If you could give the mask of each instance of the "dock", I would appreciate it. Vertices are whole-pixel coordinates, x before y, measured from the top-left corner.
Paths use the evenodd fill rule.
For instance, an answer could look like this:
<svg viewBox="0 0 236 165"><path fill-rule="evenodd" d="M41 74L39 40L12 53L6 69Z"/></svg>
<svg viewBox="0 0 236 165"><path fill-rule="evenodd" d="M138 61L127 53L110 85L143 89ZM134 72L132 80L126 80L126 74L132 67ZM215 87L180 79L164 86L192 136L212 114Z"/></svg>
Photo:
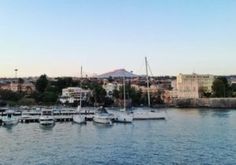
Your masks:
<svg viewBox="0 0 236 165"><path fill-rule="evenodd" d="M86 121L92 121L95 114L95 110L86 110L82 111L79 113L74 110L58 110L53 112L53 116L54 116L56 122L72 122L73 120L73 115L77 115L79 114L85 116ZM41 113L40 111L35 111L29 110L31 111L16 111L14 114L14 116L18 116L19 122L22 123L39 123L39 120ZM166 119L164 114L162 113L146 111L133 111L132 116L133 114L133 119L134 121L141 120L164 120ZM115 117L118 113L122 113L118 111L109 110L109 113L112 113ZM7 113L3 112L1 113L0 114L0 126L2 122L2 116L5 116L6 114Z"/></svg>
<svg viewBox="0 0 236 165"><path fill-rule="evenodd" d="M28 117L19 117L19 122L24 123L38 123L39 121L40 116L30 116ZM58 122L69 122L73 121L73 116L68 115L65 115L61 116L54 116L55 121ZM87 116L85 117L86 121L92 121L93 119L93 117L91 116Z"/></svg>

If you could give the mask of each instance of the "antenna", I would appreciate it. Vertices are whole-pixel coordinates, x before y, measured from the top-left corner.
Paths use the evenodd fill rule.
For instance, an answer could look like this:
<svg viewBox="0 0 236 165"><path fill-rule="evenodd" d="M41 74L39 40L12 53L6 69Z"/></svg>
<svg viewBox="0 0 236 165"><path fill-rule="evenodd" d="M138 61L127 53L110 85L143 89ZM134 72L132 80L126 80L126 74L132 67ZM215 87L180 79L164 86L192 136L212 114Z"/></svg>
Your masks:
<svg viewBox="0 0 236 165"><path fill-rule="evenodd" d="M82 106L82 75L83 77L82 73L83 69L81 65L81 72L80 85L80 109Z"/></svg>

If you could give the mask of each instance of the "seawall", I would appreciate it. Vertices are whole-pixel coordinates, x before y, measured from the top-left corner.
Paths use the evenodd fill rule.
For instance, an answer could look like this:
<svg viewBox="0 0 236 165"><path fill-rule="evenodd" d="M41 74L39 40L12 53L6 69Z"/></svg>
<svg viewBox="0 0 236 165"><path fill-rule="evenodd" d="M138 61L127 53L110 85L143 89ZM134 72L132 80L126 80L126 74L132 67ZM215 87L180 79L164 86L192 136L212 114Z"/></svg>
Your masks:
<svg viewBox="0 0 236 165"><path fill-rule="evenodd" d="M236 98L200 98L196 99L176 99L174 105L176 105L176 107L191 108L236 108Z"/></svg>

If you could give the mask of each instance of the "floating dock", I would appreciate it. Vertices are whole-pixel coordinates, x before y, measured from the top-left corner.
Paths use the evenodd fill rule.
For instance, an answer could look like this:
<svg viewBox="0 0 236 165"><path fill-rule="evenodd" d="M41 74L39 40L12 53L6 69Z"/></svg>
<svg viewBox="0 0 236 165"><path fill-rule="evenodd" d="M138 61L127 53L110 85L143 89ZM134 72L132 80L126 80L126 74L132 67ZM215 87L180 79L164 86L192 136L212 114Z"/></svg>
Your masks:
<svg viewBox="0 0 236 165"><path fill-rule="evenodd" d="M54 116L56 122L69 122L73 121L73 115L77 115L79 114L85 116L87 122L88 121L92 121L95 113L95 110L86 110L82 111L79 113L74 110L57 110L53 112ZM129 115L133 115L133 120L164 120L166 119L164 114L159 112L155 112L147 111L143 110L145 111L134 111ZM24 123L35 123L39 122L40 114L42 113L39 111L16 111L14 114L14 116L18 116L19 122ZM114 117L121 112L112 110L109 110L109 113L113 113ZM0 126L2 122L1 118L7 114L5 112L1 112L3 113L0 113Z"/></svg>

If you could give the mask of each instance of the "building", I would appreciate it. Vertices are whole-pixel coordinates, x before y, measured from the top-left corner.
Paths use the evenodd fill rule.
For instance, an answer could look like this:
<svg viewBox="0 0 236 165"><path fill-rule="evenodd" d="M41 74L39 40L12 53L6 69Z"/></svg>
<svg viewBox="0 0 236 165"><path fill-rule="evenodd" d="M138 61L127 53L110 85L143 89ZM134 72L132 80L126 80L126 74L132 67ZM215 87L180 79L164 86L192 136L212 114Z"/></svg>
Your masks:
<svg viewBox="0 0 236 165"><path fill-rule="evenodd" d="M122 85L123 84L119 84L116 82L111 83L106 81L105 81L103 85L103 89L104 88L106 92L106 96L111 98L112 96L113 98L113 94L114 90L119 90Z"/></svg>
<svg viewBox="0 0 236 165"><path fill-rule="evenodd" d="M161 98L165 104L173 104L174 102L177 98L178 97L177 92L176 90L164 90L161 95Z"/></svg>
<svg viewBox="0 0 236 165"><path fill-rule="evenodd" d="M230 77L229 80L228 80L230 85L236 85L236 77Z"/></svg>
<svg viewBox="0 0 236 165"><path fill-rule="evenodd" d="M212 88L213 82L215 78L213 75L199 75L194 73L192 74L179 74L177 77L176 88L177 86L177 92L178 98L200 98L201 96L200 92L203 91L209 93L213 92L212 91Z"/></svg>
<svg viewBox="0 0 236 165"><path fill-rule="evenodd" d="M36 86L32 83L25 83L21 84L17 83L11 83L10 86L10 90L15 92L19 92L19 91L28 93L29 94L36 90L35 87Z"/></svg>
<svg viewBox="0 0 236 165"><path fill-rule="evenodd" d="M15 92L25 92L29 94L30 94L36 90L35 87L35 85L34 84L30 82L26 82L22 84L21 84L14 82L10 82L8 83L0 84L0 89L5 90L9 90Z"/></svg>
<svg viewBox="0 0 236 165"><path fill-rule="evenodd" d="M132 87L137 91L141 90L143 93L147 93L149 89L149 92L152 94L158 93L157 92L160 90L157 85L150 85L150 88L145 87L147 86L142 86L133 84L130 86Z"/></svg>
<svg viewBox="0 0 236 165"><path fill-rule="evenodd" d="M91 94L91 90L85 90L81 88L77 87L67 87L69 88L65 88L62 90L62 94L59 100L60 100L60 102L64 104L67 103L71 103L80 102L80 98L81 99L83 100L81 101L86 101ZM82 95L82 98L81 97Z"/></svg>

